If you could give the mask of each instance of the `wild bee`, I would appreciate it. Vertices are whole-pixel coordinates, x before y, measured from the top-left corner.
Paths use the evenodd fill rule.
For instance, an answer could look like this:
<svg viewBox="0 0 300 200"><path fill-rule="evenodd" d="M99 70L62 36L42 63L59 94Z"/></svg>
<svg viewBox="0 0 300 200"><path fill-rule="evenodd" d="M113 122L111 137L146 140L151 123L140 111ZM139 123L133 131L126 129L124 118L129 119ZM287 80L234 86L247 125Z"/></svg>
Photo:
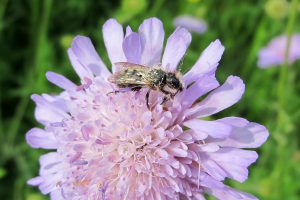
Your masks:
<svg viewBox="0 0 300 200"><path fill-rule="evenodd" d="M183 90L183 83L181 79L181 75L179 71L173 72L168 72L159 66L149 67L137 64L125 62L119 62L114 64L118 68L117 72L112 75L108 80L112 83L116 84L120 88L129 88L133 91L138 91L142 88L149 88L149 89L145 96L147 108L150 109L149 103L149 99L150 91L153 90L159 91L165 94L165 95L161 104L162 104L168 100L173 99L175 95ZM119 92L118 90L114 93Z"/></svg>

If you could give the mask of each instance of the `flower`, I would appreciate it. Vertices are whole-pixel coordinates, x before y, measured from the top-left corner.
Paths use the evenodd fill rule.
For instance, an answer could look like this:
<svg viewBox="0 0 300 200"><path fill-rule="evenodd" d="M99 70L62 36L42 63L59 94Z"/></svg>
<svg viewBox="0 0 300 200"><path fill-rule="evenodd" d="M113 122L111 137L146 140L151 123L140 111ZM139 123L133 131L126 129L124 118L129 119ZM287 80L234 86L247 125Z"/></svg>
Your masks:
<svg viewBox="0 0 300 200"><path fill-rule="evenodd" d="M201 19L196 18L192 16L186 15L182 15L184 16L179 16L174 19L173 21L173 25L176 27L183 27L192 32L194 32L200 34L204 33L207 29L207 25L205 21Z"/></svg>
<svg viewBox="0 0 300 200"><path fill-rule="evenodd" d="M44 94L31 96L36 104L35 117L45 128L32 128L26 135L26 140L31 147L57 150L40 157L40 169L39 176L28 181L30 185L38 186L43 194L50 193L51 199L172 199L192 198L204 199L203 193L208 193L220 199L257 199L251 195L238 191L222 183L227 177L242 182L247 179L249 165L257 160L257 152L241 148L256 148L263 144L268 136L268 132L264 126L236 117L229 117L209 122L205 118L223 110L239 101L244 91L244 85L241 79L235 76L230 76L221 87L215 77L215 73L224 49L219 39L210 44L189 72L182 77L187 87L172 100L160 105L164 94L153 91L150 97L150 111L145 102L145 96L147 89L136 92L131 91L106 95L117 88L106 80L111 74L96 52L89 38L77 35L68 51L71 62L81 81L81 85L77 86L65 77L52 72L46 74L48 80L64 90L57 97ZM145 19L140 26L138 32L134 32L127 26L125 37L121 25L114 19L108 20L103 27L103 35L105 44L112 66L113 73L117 70L113 63L124 61L152 66L161 63L167 71L175 71L191 41L191 34L185 28L177 28L167 41L162 60L161 55L163 49L164 31L161 21L156 18ZM210 92L201 102L198 98Z"/></svg>
<svg viewBox="0 0 300 200"><path fill-rule="evenodd" d="M287 35L283 35L276 37L271 40L271 41L266 47L261 49L258 55L258 66L262 68L267 68L272 66L279 65L283 64L285 61L285 57L287 42L288 38ZM299 34L296 34L292 35L291 40L288 58L288 62L291 64L293 63L300 58L300 50L299 45L300 47L300 36Z"/></svg>

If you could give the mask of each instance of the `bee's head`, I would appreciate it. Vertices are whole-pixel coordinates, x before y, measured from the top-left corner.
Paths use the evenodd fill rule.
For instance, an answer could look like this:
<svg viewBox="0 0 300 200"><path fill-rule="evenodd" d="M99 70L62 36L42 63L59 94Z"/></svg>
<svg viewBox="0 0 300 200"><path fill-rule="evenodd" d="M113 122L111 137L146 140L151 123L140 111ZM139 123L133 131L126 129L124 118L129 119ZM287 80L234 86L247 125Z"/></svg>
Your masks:
<svg viewBox="0 0 300 200"><path fill-rule="evenodd" d="M182 91L183 89L183 85L180 78L180 75L176 73L167 73L166 76L165 89L169 90L167 91L174 95L179 91Z"/></svg>

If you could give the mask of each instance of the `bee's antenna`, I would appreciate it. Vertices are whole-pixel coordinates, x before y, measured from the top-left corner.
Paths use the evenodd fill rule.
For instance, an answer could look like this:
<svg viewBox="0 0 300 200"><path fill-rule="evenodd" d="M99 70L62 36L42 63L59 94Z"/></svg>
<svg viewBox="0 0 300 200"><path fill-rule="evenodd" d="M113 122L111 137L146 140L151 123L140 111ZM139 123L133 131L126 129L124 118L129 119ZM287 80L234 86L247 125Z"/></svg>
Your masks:
<svg viewBox="0 0 300 200"><path fill-rule="evenodd" d="M178 71L181 71L183 63L183 58L184 60L185 54L180 61L178 65Z"/></svg>
<svg viewBox="0 0 300 200"><path fill-rule="evenodd" d="M179 72L180 70L181 74L185 74L188 70L185 70L183 73L182 71L183 61L185 57L187 54L186 52L180 61L178 66L178 70Z"/></svg>

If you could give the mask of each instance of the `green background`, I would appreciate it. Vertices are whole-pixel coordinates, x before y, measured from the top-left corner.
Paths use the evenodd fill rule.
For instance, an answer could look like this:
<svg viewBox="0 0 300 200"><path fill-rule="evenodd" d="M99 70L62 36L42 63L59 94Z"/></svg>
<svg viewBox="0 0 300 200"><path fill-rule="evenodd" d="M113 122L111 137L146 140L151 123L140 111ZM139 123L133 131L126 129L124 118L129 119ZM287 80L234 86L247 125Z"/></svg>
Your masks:
<svg viewBox="0 0 300 200"><path fill-rule="evenodd" d="M146 18L154 16L160 18L163 22L167 37L173 30L172 21L177 15L186 14L205 19L209 27L207 32L202 35L193 34L192 42L183 62L182 71L186 71L197 59L200 54L211 41L220 38L226 49L217 73L218 79L222 82L231 74L240 76L246 84L246 91L241 102L213 117L240 116L265 125L270 130L270 136L268 140L258 151L260 155L258 162L251 166L249 179L243 184L228 180L231 186L256 195L261 199L274 200L300 200L300 162L299 139L300 99L300 65L299 61L288 67L284 66L265 69L257 68L257 54L260 48L266 45L274 36L300 31L300 5L292 5L290 1L288 6L277 5L269 0L182 0L175 1L159 0L148 1L144 0L105 1L101 0L95 1L71 0L0 0L0 145L0 199L24 199L33 200L48 199L48 197L41 195L37 189L26 185L26 180L38 174L38 157L46 151L29 148L25 141L25 134L31 127L39 126L34 118L34 104L30 99L30 93L54 93L60 91L46 80L45 71L54 71L65 75L75 82L80 83L68 60L66 51L73 37L78 34L85 35L91 38L103 60L109 66L108 58L103 43L101 30L104 22L109 18L117 18L124 26L129 24L136 30L139 24Z"/></svg>

